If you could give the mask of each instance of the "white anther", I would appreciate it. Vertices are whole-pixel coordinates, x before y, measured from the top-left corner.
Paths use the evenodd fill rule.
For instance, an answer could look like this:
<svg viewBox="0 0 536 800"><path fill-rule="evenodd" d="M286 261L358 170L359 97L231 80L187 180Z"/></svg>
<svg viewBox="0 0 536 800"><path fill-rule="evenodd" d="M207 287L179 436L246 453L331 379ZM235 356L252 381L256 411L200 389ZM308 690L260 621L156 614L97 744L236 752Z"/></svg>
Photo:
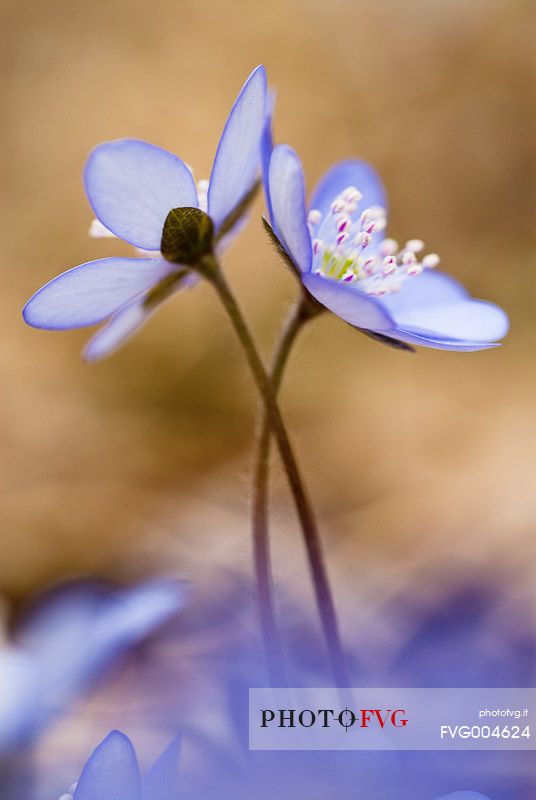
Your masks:
<svg viewBox="0 0 536 800"><path fill-rule="evenodd" d="M348 203L357 203L361 200L363 195L357 188L353 186L349 186L343 190L341 195L342 199Z"/></svg>
<svg viewBox="0 0 536 800"><path fill-rule="evenodd" d="M407 250L403 252L401 260L403 264L407 266L416 263L417 260L415 255L413 251Z"/></svg>
<svg viewBox="0 0 536 800"><path fill-rule="evenodd" d="M331 205L331 210L332 214L339 214L346 210L346 205L344 201L339 196L335 199Z"/></svg>
<svg viewBox="0 0 536 800"><path fill-rule="evenodd" d="M438 254L433 253L423 256L422 263L423 267L428 268L434 268L438 266L440 262L440 258Z"/></svg>
<svg viewBox="0 0 536 800"><path fill-rule="evenodd" d="M416 262L408 266L407 270L407 274L410 276L416 276L421 274L423 270L423 269L422 265L418 262Z"/></svg>
<svg viewBox="0 0 536 800"><path fill-rule="evenodd" d="M197 189L199 193L206 194L208 193L209 185L209 180L207 179L200 179L197 183Z"/></svg>
<svg viewBox="0 0 536 800"><path fill-rule="evenodd" d="M371 236L367 232L363 231L356 235L355 239L355 243L361 246L362 249L365 249L369 245L371 240Z"/></svg>
<svg viewBox="0 0 536 800"><path fill-rule="evenodd" d="M393 274L397 268L397 264L395 256L386 256L383 260L383 274L386 276Z"/></svg>
<svg viewBox="0 0 536 800"><path fill-rule="evenodd" d="M361 214L360 219L360 225L363 227L370 221L373 219L373 215L371 210L370 208L366 208Z"/></svg>
<svg viewBox="0 0 536 800"><path fill-rule="evenodd" d="M383 240L381 246L381 250L383 254L389 255L393 255L397 253L399 249L399 245L397 241L391 238L387 238Z"/></svg>
<svg viewBox="0 0 536 800"><path fill-rule="evenodd" d="M374 285L366 288L366 293L375 296L382 296L388 293L387 288L383 285L377 286L379 285Z"/></svg>
<svg viewBox="0 0 536 800"><path fill-rule="evenodd" d="M348 233L347 233L343 231L338 234L336 238L336 242L337 246L340 246L346 242L348 238Z"/></svg>
<svg viewBox="0 0 536 800"><path fill-rule="evenodd" d="M323 250L323 241L317 238L313 240L313 254L316 255Z"/></svg>
<svg viewBox="0 0 536 800"><path fill-rule="evenodd" d="M417 253L424 249L425 244L422 240L418 239L413 239L408 241L407 241L405 245L405 249Z"/></svg>
<svg viewBox="0 0 536 800"><path fill-rule="evenodd" d="M321 221L322 217L322 213L317 209L311 209L308 214L308 223L314 226L318 225Z"/></svg>
<svg viewBox="0 0 536 800"><path fill-rule="evenodd" d="M89 236L93 238L117 238L114 233L113 233L108 229L97 219L93 219L90 225L88 232Z"/></svg>
<svg viewBox="0 0 536 800"><path fill-rule="evenodd" d="M375 269L376 261L374 258L370 258L366 260L365 260L363 264L363 269L366 275L370 276L374 273Z"/></svg>
<svg viewBox="0 0 536 800"><path fill-rule="evenodd" d="M374 205L368 209L373 219L377 219L381 217L386 217L387 215L386 209L378 205Z"/></svg>

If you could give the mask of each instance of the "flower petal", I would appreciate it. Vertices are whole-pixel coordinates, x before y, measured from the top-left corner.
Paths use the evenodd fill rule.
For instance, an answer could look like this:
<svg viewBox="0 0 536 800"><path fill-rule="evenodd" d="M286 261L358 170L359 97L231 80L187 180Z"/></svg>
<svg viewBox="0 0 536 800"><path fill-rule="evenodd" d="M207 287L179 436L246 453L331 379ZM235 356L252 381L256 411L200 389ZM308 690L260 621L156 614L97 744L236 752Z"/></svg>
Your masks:
<svg viewBox="0 0 536 800"><path fill-rule="evenodd" d="M198 203L196 187L191 172L181 159L165 150L140 140L123 139L98 145L91 153L86 164L84 176L86 192L96 216L107 229L126 241L140 248L159 251L164 223L170 209L185 206L197 207Z"/></svg>
<svg viewBox="0 0 536 800"><path fill-rule="evenodd" d="M149 308L144 305L144 297L138 298L122 307L90 340L83 351L83 359L87 362L95 362L111 355L118 349L142 327L156 309L155 307Z"/></svg>
<svg viewBox="0 0 536 800"><path fill-rule="evenodd" d="M173 294L182 289L195 285L199 279L194 273L190 273L181 280L174 289L161 300L149 305L146 302L146 293L127 303L117 311L101 329L92 337L83 352L83 358L88 362L95 362L111 355L117 350L141 328L158 308Z"/></svg>
<svg viewBox="0 0 536 800"><path fill-rule="evenodd" d="M178 773L180 749L180 739L178 736L173 739L164 752L155 763L145 774L142 779L142 783L141 800L170 800L176 784Z"/></svg>
<svg viewBox="0 0 536 800"><path fill-rule="evenodd" d="M62 330L93 325L103 321L128 301L140 293L149 289L176 269L176 265L171 264L162 259L106 258L85 263L63 273L42 287L28 302L23 311L23 317L28 324L34 327L55 330Z"/></svg>
<svg viewBox="0 0 536 800"><path fill-rule="evenodd" d="M439 305L464 299L470 296L465 287L451 276L436 269L426 269L417 277L412 277L404 282L400 291L386 295L381 299L395 314L408 307L421 307L425 305Z"/></svg>
<svg viewBox="0 0 536 800"><path fill-rule="evenodd" d="M135 752L131 742L125 735L118 731L112 731L96 749L90 757L83 770L74 793L74 800L140 800L140 774Z"/></svg>
<svg viewBox="0 0 536 800"><path fill-rule="evenodd" d="M456 791L440 797L435 800L489 800L489 798L480 793L471 791Z"/></svg>
<svg viewBox="0 0 536 800"><path fill-rule="evenodd" d="M305 201L305 188L302 165L298 156L292 148L286 145L279 145L274 148L270 162L269 173L269 193L273 216L274 230L285 249L302 272L309 273L312 262L312 252L311 239L307 223Z"/></svg>
<svg viewBox="0 0 536 800"><path fill-rule="evenodd" d="M47 719L61 711L78 695L104 676L111 664L162 626L184 606L186 591L184 582L161 579L149 581L115 593L98 584L86 581L64 586L54 591L35 609L19 634L20 649L31 654L38 668L38 682L39 702L35 704L35 714L38 721Z"/></svg>
<svg viewBox="0 0 536 800"><path fill-rule="evenodd" d="M273 227L273 215L269 189L269 169L270 161L273 150L272 120L275 101L275 93L269 90L267 97L264 128L261 145L262 157L262 168L263 184L267 211L268 220Z"/></svg>
<svg viewBox="0 0 536 800"><path fill-rule="evenodd" d="M499 346L498 342L487 342L457 339L442 338L438 335L408 330L396 327L389 332L389 336L403 342L413 345L422 346L434 349L462 352L470 352L489 349Z"/></svg>
<svg viewBox="0 0 536 800"><path fill-rule="evenodd" d="M46 721L46 716L43 712L40 676L40 667L30 653L25 653L21 648L3 646L0 653L0 759L8 752L27 743Z"/></svg>
<svg viewBox="0 0 536 800"><path fill-rule="evenodd" d="M347 284L342 283L320 276L312 274L303 275L303 282L307 289L317 300L342 319L351 325L380 332L389 332L393 327L393 320L376 298L368 296Z"/></svg>
<svg viewBox="0 0 536 800"><path fill-rule="evenodd" d="M254 184L261 160L261 141L265 123L266 96L267 90L265 68L259 65L250 75L236 99L226 123L217 149L208 190L208 213L212 217L216 230L250 190Z"/></svg>
<svg viewBox="0 0 536 800"><path fill-rule="evenodd" d="M471 298L464 288L451 277L435 271L426 271L421 276L409 280L404 283L400 292L387 295L381 299L381 303L392 317L398 329L426 338L463 342L467 345L495 343L506 335L509 326L508 317L501 308L491 303Z"/></svg>
<svg viewBox="0 0 536 800"><path fill-rule="evenodd" d="M309 207L320 210L323 216L330 211L331 204L337 195L349 186L353 186L359 190L363 196L359 207L363 209L373 206L380 206L387 210L388 202L386 192L380 177L373 167L365 161L354 159L339 162L332 166L319 181L311 195Z"/></svg>
<svg viewBox="0 0 536 800"><path fill-rule="evenodd" d="M494 304L479 300L469 299L455 303L418 309L409 309L402 315L397 315L396 319L397 327L421 335L431 335L432 337L486 343L496 343L505 336L508 330L508 319L504 311Z"/></svg>

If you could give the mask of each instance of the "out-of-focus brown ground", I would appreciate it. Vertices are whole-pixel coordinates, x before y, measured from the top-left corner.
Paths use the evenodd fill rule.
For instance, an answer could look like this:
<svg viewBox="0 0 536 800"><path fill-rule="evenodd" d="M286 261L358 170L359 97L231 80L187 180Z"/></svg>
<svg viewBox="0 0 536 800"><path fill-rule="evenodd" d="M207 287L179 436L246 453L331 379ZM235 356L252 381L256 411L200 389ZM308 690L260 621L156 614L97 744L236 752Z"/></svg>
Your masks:
<svg viewBox="0 0 536 800"><path fill-rule="evenodd" d="M432 591L426 575L501 574L519 593L528 591L534 565L534 289L534 76L532 3L507 0L275 2L179 2L175 0L22 3L3 2L3 264L0 433L2 451L0 588L18 602L63 575L91 574L125 578L160 569L214 582L222 566L249 569L248 500L255 394L229 327L208 287L177 297L118 356L89 369L77 357L88 332L44 333L24 327L19 312L28 295L58 272L83 261L129 250L120 243L86 237L91 214L79 179L84 160L95 142L121 136L141 137L178 152L202 177L208 175L215 146L232 100L251 68L262 61L277 92L276 137L300 150L311 185L334 160L353 155L369 159L383 175L391 197L391 233L399 238L422 237L474 294L501 303L511 316L512 330L503 348L476 355L421 350L413 356L386 349L325 315L300 340L283 395L283 405L322 524L322 530L347 629L387 601L396 588L413 582L417 592ZM295 294L294 285L263 237L260 200L247 231L228 254L226 266L266 353ZM306 587L304 561L282 478L278 477L273 527L278 579L288 592L300 594Z"/></svg>

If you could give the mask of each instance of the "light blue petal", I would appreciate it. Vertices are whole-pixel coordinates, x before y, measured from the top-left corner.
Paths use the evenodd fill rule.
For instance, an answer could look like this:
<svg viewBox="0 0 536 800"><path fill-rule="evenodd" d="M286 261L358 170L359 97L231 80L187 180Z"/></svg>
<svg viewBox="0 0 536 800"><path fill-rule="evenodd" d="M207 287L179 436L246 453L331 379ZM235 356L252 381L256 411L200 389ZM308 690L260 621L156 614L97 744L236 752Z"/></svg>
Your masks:
<svg viewBox="0 0 536 800"><path fill-rule="evenodd" d="M180 745L180 737L176 736L163 753L155 763L145 774L142 779L141 800L171 800L172 795L177 781L179 765Z"/></svg>
<svg viewBox="0 0 536 800"><path fill-rule="evenodd" d="M90 757L83 770L74 794L74 800L140 800L140 774L135 752L131 742L125 735L118 731L112 731L96 749Z"/></svg>
<svg viewBox="0 0 536 800"><path fill-rule="evenodd" d="M111 355L117 350L142 327L156 309L155 307L147 308L144 303L145 295L124 306L90 339L83 352L83 359L88 362L95 362Z"/></svg>
<svg viewBox="0 0 536 800"><path fill-rule="evenodd" d="M392 329L393 323L392 319L376 298L368 296L347 284L313 274L303 275L303 283L311 294L323 305L349 324L361 328L387 333Z"/></svg>
<svg viewBox="0 0 536 800"><path fill-rule="evenodd" d="M420 276L407 279L403 284L400 291L385 295L381 301L395 314L402 312L407 308L441 304L453 302L471 297L463 285L450 276L436 269L425 269Z"/></svg>
<svg viewBox="0 0 536 800"><path fill-rule="evenodd" d="M209 184L208 197L208 212L212 219L217 230L225 219L251 189L260 168L261 154L261 140L265 124L267 87L264 67L259 66L250 75L239 94L232 108L223 131L217 150Z"/></svg>
<svg viewBox="0 0 536 800"><path fill-rule="evenodd" d="M506 335L509 325L508 317L501 308L491 303L471 298L462 286L448 276L438 272L426 271L421 276L406 281L399 292L393 293L382 298L381 302L395 321L396 327L414 334L438 340L461 340L467 343L495 343Z"/></svg>
<svg viewBox="0 0 536 800"><path fill-rule="evenodd" d="M161 303L146 305L146 294L142 294L119 309L108 321L90 340L83 352L83 358L88 362L95 362L111 355L136 333L160 307ZM177 286L175 292L196 284L200 279L192 272L191 275L185 276ZM165 299L169 299L169 294Z"/></svg>
<svg viewBox="0 0 536 800"><path fill-rule="evenodd" d="M163 259L106 258L85 263L63 273L42 287L28 302L23 311L23 317L28 324L34 327L55 330L62 330L93 325L103 321L136 295L149 289L177 268Z"/></svg>
<svg viewBox="0 0 536 800"><path fill-rule="evenodd" d="M103 650L111 647L116 652L142 640L176 614L184 605L186 594L186 587L182 582L175 580L155 579L118 594L115 606L108 611L93 629L94 646Z"/></svg>
<svg viewBox="0 0 536 800"><path fill-rule="evenodd" d="M24 652L21 648L3 647L0 651L0 756L7 751L13 751L31 738L41 727L46 720L46 715L43 715L40 681L39 666L30 654Z"/></svg>
<svg viewBox="0 0 536 800"><path fill-rule="evenodd" d="M85 582L67 586L55 592L47 601L37 608L25 623L19 638L22 651L31 653L38 667L40 705L43 716L50 716L60 711L76 696L105 675L110 664L155 631L181 609L185 603L186 590L183 582L160 579L151 581L117 592L112 592L97 584Z"/></svg>
<svg viewBox="0 0 536 800"><path fill-rule="evenodd" d="M403 314L397 314L395 320L397 327L422 335L429 335L436 338L455 339L485 343L494 343L504 338L508 330L509 325L507 316L501 308L491 303L472 299L468 299L454 303L427 307L407 309Z"/></svg>
<svg viewBox="0 0 536 800"><path fill-rule="evenodd" d="M286 145L278 145L273 150L269 170L269 193L272 210L274 226L274 231L280 240L284 248L301 271L305 273L309 272L312 264L312 252L311 239L307 223L305 200L305 187L302 166L299 158L294 150Z"/></svg>
<svg viewBox="0 0 536 800"><path fill-rule="evenodd" d="M267 217L273 228L273 217L272 206L269 191L269 168L273 147L272 119L275 102L275 93L270 90L267 94L267 103L264 129L262 139L262 163L263 185L267 210Z"/></svg>
<svg viewBox="0 0 536 800"><path fill-rule="evenodd" d="M421 346L434 349L463 352L470 352L490 349L499 346L497 342L487 343L478 341L442 338L438 335L421 333L396 327L389 332L389 336L403 342L413 345Z"/></svg>
<svg viewBox="0 0 536 800"><path fill-rule="evenodd" d="M85 166L84 179L87 195L96 216L105 227L124 240L140 248L151 250L160 250L163 227L168 213L171 209L184 206L197 207L198 203L196 187L191 172L180 158L165 150L140 140L124 139L98 145L91 153Z"/></svg>
<svg viewBox="0 0 536 800"><path fill-rule="evenodd" d="M388 204L387 194L380 177L373 167L365 161L355 159L340 162L331 167L320 180L311 195L309 207L320 210L323 216L330 211L331 204L335 198L339 194L347 187L352 186L358 189L363 196L359 207L363 209L373 206L382 206L387 212Z"/></svg>

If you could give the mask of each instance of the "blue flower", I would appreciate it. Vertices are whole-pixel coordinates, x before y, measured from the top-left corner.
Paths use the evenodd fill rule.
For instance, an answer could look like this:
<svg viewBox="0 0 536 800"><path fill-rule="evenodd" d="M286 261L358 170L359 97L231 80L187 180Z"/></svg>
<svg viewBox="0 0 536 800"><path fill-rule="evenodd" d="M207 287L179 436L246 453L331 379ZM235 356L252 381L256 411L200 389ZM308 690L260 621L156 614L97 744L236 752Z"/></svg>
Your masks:
<svg viewBox="0 0 536 800"><path fill-rule="evenodd" d="M38 328L64 330L107 322L89 343L84 354L86 359L92 361L108 355L140 328L157 306L177 290L196 283L196 276L182 266L164 259L160 251L164 224L170 210L182 207L200 208L211 216L220 252L241 224L232 216L255 186L261 158L261 142L265 123L267 100L266 77L263 66L259 66L251 74L234 103L218 145L210 179L196 183L188 166L172 153L140 140L126 139L99 144L92 152L86 164L84 178L86 192L97 219L90 232L94 235L117 236L142 251L143 258L105 258L85 263L65 272L42 287L26 304L22 315L28 324Z"/></svg>
<svg viewBox="0 0 536 800"><path fill-rule="evenodd" d="M503 310L493 304L472 298L458 282L435 269L440 259L434 252L423 256L424 243L414 238L401 247L393 239L385 238L387 199L380 178L367 163L356 160L343 161L331 168L315 188L307 211L302 165L296 153L287 145L277 145L272 152L265 182L268 186L268 208L274 232L299 274L304 286L319 302L348 323L374 335L409 344L447 350L470 351L494 347L508 332L508 319Z"/></svg>
<svg viewBox="0 0 536 800"><path fill-rule="evenodd" d="M60 800L172 800L177 783L179 760L179 737L175 738L152 767L142 776L140 772L135 751L131 741L126 735L117 730L111 732L95 750L83 768L79 781L72 786L68 794L64 794ZM457 791L441 797L436 800L489 800L484 795L471 791ZM307 775L294 770L295 776L294 789L291 794L295 798L298 787L303 792L311 789L307 781ZM336 793L340 793L341 785L335 772L331 784ZM242 796L240 782L235 782L232 792L233 796ZM232 796L225 791L211 796L220 798ZM189 787L183 787L188 798L197 797L197 793L190 794ZM268 776L267 783L262 784L264 790L270 792L270 780ZM324 753L324 761L332 754ZM292 763L296 754L290 754ZM318 757L315 753L314 759L318 762ZM269 759L270 754L262 753Z"/></svg>
<svg viewBox="0 0 536 800"><path fill-rule="evenodd" d="M179 738L174 739L156 762L145 774L141 776L135 751L130 739L119 731L112 731L95 750L85 765L78 782L73 788L74 793L61 796L67 800L133 800L171 800L177 778L179 754Z"/></svg>
<svg viewBox="0 0 536 800"><path fill-rule="evenodd" d="M132 588L114 592L92 582L81 582L55 591L33 610L18 632L12 645L0 651L0 753L14 749L35 737L50 720L64 710L68 704L100 678L106 668L171 618L184 605L185 589L181 582L161 579L144 583Z"/></svg>
<svg viewBox="0 0 536 800"><path fill-rule="evenodd" d="M439 798L436 800L488 800L490 799L480 793L475 792L471 791L455 791L457 792L450 793Z"/></svg>

